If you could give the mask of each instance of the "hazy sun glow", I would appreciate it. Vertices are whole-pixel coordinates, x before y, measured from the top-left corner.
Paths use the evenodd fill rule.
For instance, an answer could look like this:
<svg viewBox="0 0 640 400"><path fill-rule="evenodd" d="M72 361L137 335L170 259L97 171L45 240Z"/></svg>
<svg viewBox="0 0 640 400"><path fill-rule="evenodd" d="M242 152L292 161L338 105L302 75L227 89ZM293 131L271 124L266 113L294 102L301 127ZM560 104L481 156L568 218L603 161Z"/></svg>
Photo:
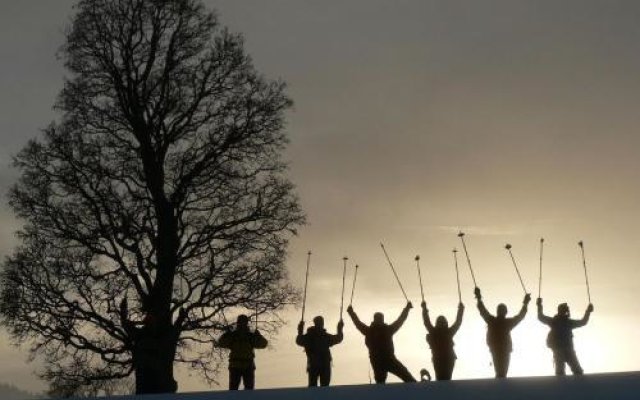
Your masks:
<svg viewBox="0 0 640 400"><path fill-rule="evenodd" d="M293 284L302 288L307 250L313 250L306 320L322 314L331 333L339 319L343 256L350 256L345 304L349 296L354 262L361 266L353 305L363 321L370 322L374 311L384 312L388 322L398 316L405 302L378 244L383 240L414 307L406 324L395 337L397 357L416 375L424 366L433 371L420 314L420 291L413 257L420 253L426 299L434 316L442 314L453 320L458 300L451 249L460 245L456 232L466 230L472 263L489 311L503 301L512 316L520 307L523 293L503 245L511 243L532 299L526 319L512 332L514 347L508 376L553 375L552 353L545 345L547 328L536 320L535 300L538 290L538 240L546 237L542 290L546 313L552 316L558 303L568 302L574 318L581 318L588 301L577 241L585 240L594 312L588 326L574 331L577 354L586 373L640 370L640 346L636 343L640 324L640 212L640 136L637 129L640 124L640 53L634 50L640 41L640 2L572 1L402 1L363 0L310 2L295 0L205 0L205 5L217 8L221 23L246 37L246 47L260 73L285 80L296 106L287 119L291 143L285 155L309 222L291 241L287 263ZM64 68L55 56L75 0L3 2L0 75L0 192L4 194L18 175L8 167L12 156L56 116L51 108L63 84ZM294 341L300 309L288 309L282 315L287 324L271 342L271 348L257 352L257 388L305 386L305 355ZM477 311L468 267L461 256L460 271L465 317L455 341L458 358L453 379L488 378L494 374L485 340L486 328ZM357 384L369 382L369 362L364 340L345 315L345 341L333 349L333 384ZM26 350L11 347L6 336L1 336L0 376L24 388L45 389L45 383L32 376L39 364L25 364ZM0 256L6 256L17 243L12 232L19 226L8 206L0 206ZM194 372L178 368L180 391L210 390ZM227 387L226 365L221 365L220 388Z"/></svg>

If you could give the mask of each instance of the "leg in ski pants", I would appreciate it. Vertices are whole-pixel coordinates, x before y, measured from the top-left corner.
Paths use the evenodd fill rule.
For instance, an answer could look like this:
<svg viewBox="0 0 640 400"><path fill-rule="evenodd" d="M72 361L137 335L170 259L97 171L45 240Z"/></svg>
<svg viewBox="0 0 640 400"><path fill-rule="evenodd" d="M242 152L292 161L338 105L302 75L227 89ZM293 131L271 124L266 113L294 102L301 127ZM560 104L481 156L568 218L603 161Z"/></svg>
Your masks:
<svg viewBox="0 0 640 400"><path fill-rule="evenodd" d="M331 376L331 367L330 363L326 363L326 365L313 366L308 368L308 387L314 387L318 386L318 379L320 382L320 386L327 386L330 384Z"/></svg>
<svg viewBox="0 0 640 400"><path fill-rule="evenodd" d="M502 350L503 351L497 350L499 351L492 351L492 357L495 373L496 378L502 378L506 377L509 368L510 360L510 352Z"/></svg>
<svg viewBox="0 0 640 400"><path fill-rule="evenodd" d="M255 381L255 368L229 368L229 390L238 390L241 382L241 380L244 384L244 390L253 390Z"/></svg>
<svg viewBox="0 0 640 400"><path fill-rule="evenodd" d="M556 349L553 353L554 355L555 373L558 376L565 376L565 363L568 364L574 376L575 375L583 375L583 370L578 360L574 348L565 348L563 349Z"/></svg>
<svg viewBox="0 0 640 400"><path fill-rule="evenodd" d="M379 359L371 357L370 359L373 370L376 383L385 383L389 372L391 373L399 378L404 382L416 382L415 378L410 373L406 367L398 360L394 357Z"/></svg>

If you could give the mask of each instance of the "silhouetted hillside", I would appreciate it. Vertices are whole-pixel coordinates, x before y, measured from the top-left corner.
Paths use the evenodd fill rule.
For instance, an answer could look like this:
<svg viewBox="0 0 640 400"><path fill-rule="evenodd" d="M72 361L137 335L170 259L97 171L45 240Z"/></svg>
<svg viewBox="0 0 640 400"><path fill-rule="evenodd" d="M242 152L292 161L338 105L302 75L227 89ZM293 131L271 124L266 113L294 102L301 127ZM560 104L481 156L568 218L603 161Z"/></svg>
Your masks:
<svg viewBox="0 0 640 400"><path fill-rule="evenodd" d="M15 386L3 383L0 383L0 399L5 400L21 400L40 399L44 396L23 391L15 387Z"/></svg>

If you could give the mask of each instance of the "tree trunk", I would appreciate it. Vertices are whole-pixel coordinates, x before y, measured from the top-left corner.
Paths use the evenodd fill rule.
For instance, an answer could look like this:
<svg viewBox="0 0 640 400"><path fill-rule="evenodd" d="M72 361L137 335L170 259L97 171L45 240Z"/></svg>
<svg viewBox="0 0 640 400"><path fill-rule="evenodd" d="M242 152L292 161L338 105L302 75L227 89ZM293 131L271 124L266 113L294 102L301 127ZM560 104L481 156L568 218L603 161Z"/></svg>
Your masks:
<svg viewBox="0 0 640 400"><path fill-rule="evenodd" d="M172 325L157 324L154 320L147 325L138 332L138 337L135 344L133 355L136 381L136 394L165 393L175 393L177 390L177 383L174 379L173 374L173 361L175 356L176 346L176 339Z"/></svg>

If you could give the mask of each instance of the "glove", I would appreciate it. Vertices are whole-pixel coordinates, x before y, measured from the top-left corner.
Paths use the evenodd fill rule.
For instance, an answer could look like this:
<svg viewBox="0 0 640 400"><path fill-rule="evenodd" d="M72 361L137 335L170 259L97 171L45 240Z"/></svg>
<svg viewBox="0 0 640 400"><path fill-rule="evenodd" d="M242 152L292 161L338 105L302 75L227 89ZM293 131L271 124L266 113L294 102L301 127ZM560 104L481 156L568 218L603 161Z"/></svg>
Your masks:
<svg viewBox="0 0 640 400"><path fill-rule="evenodd" d="M542 298L538 297L540 298L537 298L536 303L537 306L540 307L542 306Z"/></svg>
<svg viewBox="0 0 640 400"><path fill-rule="evenodd" d="M465 307L463 303L459 303L458 308L458 309L463 310L464 310Z"/></svg>
<svg viewBox="0 0 640 400"><path fill-rule="evenodd" d="M587 312L591 313L592 312L594 311L594 307L593 304L590 303L587 308Z"/></svg>
<svg viewBox="0 0 640 400"><path fill-rule="evenodd" d="M528 292L524 297L523 303L526 305L527 303L528 305L531 299L531 296Z"/></svg>
<svg viewBox="0 0 640 400"><path fill-rule="evenodd" d="M353 309L352 305L349 305L347 308L347 312L349 313L353 313L354 312Z"/></svg>
<svg viewBox="0 0 640 400"><path fill-rule="evenodd" d="M427 308L426 305L426 301L422 301L421 303L421 307L422 309L426 309Z"/></svg>
<svg viewBox="0 0 640 400"><path fill-rule="evenodd" d="M405 308L408 309L412 309L413 307L412 303L410 302L411 301L407 302L407 304Z"/></svg>
<svg viewBox="0 0 640 400"><path fill-rule="evenodd" d="M338 331L342 331L344 326L344 321L341 319L338 323L337 327Z"/></svg>
<svg viewBox="0 0 640 400"><path fill-rule="evenodd" d="M480 288L479 287L475 287L474 292L474 296L475 294L476 299L480 300L482 299L481 292Z"/></svg>
<svg viewBox="0 0 640 400"><path fill-rule="evenodd" d="M297 327L298 333L300 336L303 332L305 323L303 322L305 321L300 321Z"/></svg>

